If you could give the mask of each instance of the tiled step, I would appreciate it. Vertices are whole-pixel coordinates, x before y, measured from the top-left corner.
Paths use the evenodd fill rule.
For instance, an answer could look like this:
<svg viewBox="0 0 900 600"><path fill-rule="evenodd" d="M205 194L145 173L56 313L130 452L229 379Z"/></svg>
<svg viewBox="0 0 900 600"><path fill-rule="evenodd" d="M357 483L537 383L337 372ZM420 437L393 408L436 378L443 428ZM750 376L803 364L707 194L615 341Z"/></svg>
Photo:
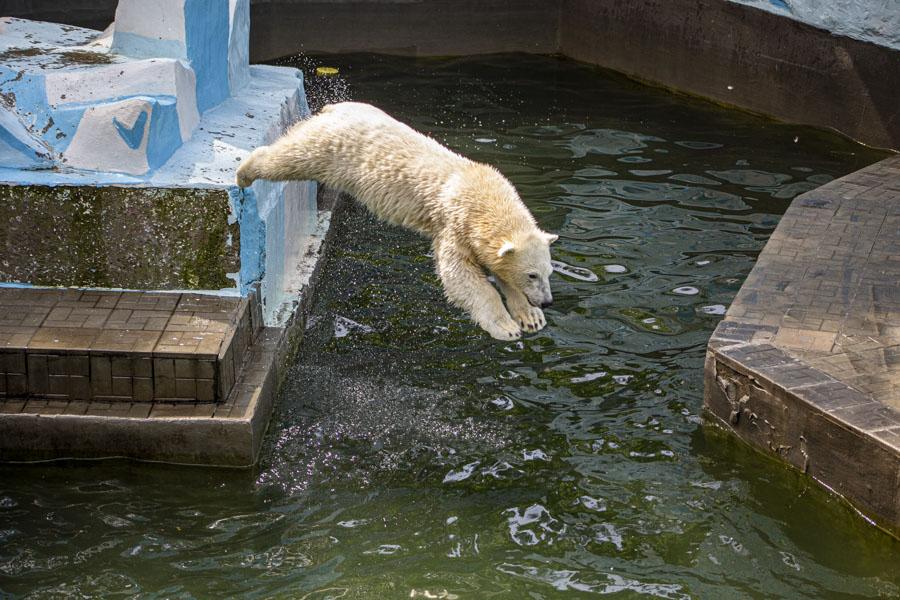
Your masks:
<svg viewBox="0 0 900 600"><path fill-rule="evenodd" d="M129 292L64 289L0 288L0 397L113 402L222 402L227 398L261 321L254 294L246 298L185 293Z"/></svg>

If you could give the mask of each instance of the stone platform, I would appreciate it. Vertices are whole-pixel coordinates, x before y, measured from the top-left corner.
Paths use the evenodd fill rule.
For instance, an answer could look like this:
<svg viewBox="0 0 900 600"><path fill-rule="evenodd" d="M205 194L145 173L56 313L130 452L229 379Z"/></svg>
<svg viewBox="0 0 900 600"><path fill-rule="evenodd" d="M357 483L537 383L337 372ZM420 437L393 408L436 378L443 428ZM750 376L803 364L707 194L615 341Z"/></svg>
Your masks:
<svg viewBox="0 0 900 600"><path fill-rule="evenodd" d="M0 461L29 461L59 459L120 457L187 464L244 467L254 464L271 414L275 391L302 330L326 242L334 199L328 199L320 212L316 228L295 270L289 305L276 326L266 326L255 291L245 297L191 293L31 288L0 288Z"/></svg>
<svg viewBox="0 0 900 600"><path fill-rule="evenodd" d="M193 294L25 288L0 288L0 395L79 401L138 402L215 402L227 399L256 331L262 326L255 294L246 298Z"/></svg>
<svg viewBox="0 0 900 600"><path fill-rule="evenodd" d="M842 496L877 523L895 532L900 531L900 156L892 157L797 197L780 222L725 317L709 341L705 371L705 405L716 420L759 449L793 465Z"/></svg>

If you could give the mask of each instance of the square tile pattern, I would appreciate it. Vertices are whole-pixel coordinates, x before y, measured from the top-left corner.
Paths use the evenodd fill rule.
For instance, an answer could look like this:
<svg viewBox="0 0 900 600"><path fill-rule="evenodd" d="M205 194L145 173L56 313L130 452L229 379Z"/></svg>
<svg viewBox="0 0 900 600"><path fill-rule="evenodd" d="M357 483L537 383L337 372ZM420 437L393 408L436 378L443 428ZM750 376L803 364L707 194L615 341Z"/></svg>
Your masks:
<svg viewBox="0 0 900 600"><path fill-rule="evenodd" d="M726 343L769 344L820 373L822 381L840 382L848 397L860 393L891 411L900 411L900 156L895 156L797 197L783 217L711 341L712 350ZM761 327L766 329L764 337L757 337Z"/></svg>
<svg viewBox="0 0 900 600"><path fill-rule="evenodd" d="M122 292L64 289L0 288L0 399L34 398L30 402L47 401L129 403L133 402L198 403L222 402L229 396L260 322L254 318L255 295L245 298L182 293Z"/></svg>

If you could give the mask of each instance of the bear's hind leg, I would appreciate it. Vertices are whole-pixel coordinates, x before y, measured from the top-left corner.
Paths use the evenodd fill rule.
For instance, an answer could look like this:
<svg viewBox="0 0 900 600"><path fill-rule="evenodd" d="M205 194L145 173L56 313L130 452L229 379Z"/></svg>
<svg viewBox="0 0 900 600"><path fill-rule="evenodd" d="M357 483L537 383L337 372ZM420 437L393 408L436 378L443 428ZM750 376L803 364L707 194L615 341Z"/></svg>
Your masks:
<svg viewBox="0 0 900 600"><path fill-rule="evenodd" d="M248 187L257 179L284 181L317 179L316 174L321 171L322 154L321 145L310 140L310 132L315 132L317 125L312 121L318 117L312 117L298 123L280 138L270 145L256 147L240 165L236 174L237 186Z"/></svg>
<svg viewBox="0 0 900 600"><path fill-rule="evenodd" d="M436 270L443 283L445 294L450 302L468 312L475 322L493 337L500 340L511 340L521 338L521 329L508 313L497 290L489 283L482 269L457 250L451 243L435 244L435 252Z"/></svg>

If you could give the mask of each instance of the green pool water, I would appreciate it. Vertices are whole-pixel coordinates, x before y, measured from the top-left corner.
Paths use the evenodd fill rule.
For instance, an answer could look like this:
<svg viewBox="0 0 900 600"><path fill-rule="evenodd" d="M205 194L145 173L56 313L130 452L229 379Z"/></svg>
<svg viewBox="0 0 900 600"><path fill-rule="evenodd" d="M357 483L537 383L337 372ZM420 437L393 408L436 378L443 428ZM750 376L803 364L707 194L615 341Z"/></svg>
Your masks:
<svg viewBox="0 0 900 600"><path fill-rule="evenodd" d="M429 60L350 55L295 61L302 66L339 66L344 80L313 84L328 96L373 102L460 152L496 166L512 180L543 227L561 235L553 250L558 266L547 328L514 344L493 341L445 303L431 264L428 241L376 222L353 204L336 221L335 238L301 348L286 377L257 470L209 470L111 461L0 466L0 598L490 598L535 599L606 595L616 598L894 598L900 596L900 547L816 484L702 424L702 366L706 342L792 197L884 156L829 133L775 122L641 85L604 71L562 59L521 55Z"/></svg>

